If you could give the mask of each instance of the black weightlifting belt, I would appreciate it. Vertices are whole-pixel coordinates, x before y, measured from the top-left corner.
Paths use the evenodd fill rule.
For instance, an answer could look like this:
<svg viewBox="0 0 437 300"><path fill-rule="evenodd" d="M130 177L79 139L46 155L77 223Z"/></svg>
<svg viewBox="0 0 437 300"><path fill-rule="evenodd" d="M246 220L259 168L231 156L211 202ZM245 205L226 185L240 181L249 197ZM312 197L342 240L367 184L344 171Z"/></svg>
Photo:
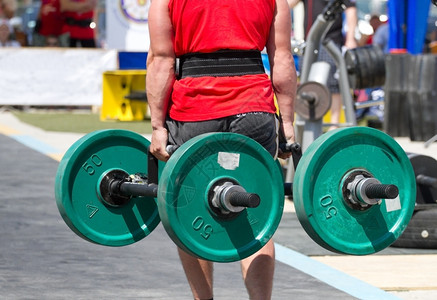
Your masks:
<svg viewBox="0 0 437 300"><path fill-rule="evenodd" d="M69 25L72 26L85 27L83 28L89 27L93 20L91 19L87 19L77 20L73 18L69 17L64 21Z"/></svg>
<svg viewBox="0 0 437 300"><path fill-rule="evenodd" d="M176 74L178 79L189 77L196 77L211 76L215 77L232 76L239 76L253 74L263 74L265 72L260 52L255 50L223 50L211 53L192 53L181 56L176 61Z"/></svg>

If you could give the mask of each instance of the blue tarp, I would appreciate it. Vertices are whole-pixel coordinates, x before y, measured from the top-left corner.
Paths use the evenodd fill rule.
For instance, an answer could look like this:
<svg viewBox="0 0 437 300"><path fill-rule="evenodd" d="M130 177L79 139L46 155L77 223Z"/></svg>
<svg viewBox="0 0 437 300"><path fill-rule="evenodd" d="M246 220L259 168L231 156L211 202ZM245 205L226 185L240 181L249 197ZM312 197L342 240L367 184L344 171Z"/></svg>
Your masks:
<svg viewBox="0 0 437 300"><path fill-rule="evenodd" d="M405 49L411 54L418 54L422 53L426 34L428 17L430 4L430 0L388 0L389 24L390 31L389 38L389 49Z"/></svg>

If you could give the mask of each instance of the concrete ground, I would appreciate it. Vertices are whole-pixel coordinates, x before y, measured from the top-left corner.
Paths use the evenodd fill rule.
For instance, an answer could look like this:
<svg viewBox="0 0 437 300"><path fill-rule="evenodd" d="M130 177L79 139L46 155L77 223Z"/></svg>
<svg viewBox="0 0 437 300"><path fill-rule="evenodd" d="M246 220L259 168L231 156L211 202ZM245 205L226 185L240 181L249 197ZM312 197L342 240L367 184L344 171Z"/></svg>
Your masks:
<svg viewBox="0 0 437 300"><path fill-rule="evenodd" d="M56 208L54 196L54 178L59 161L65 152L82 134L47 132L20 122L10 113L3 111L0 115L0 246L0 299L140 299L192 299L172 243L161 225L146 239L133 245L120 248L103 247L88 243L78 237L65 225ZM437 250L407 249L390 247L374 255L356 257L334 254L322 248L309 238L298 222L292 202L286 199L286 207L280 226L275 235L278 262L275 279L274 299L365 299L437 299ZM215 299L246 299L246 295L237 263L216 265L215 282ZM437 142L425 149L423 142L412 142L405 138L396 139L406 152L422 153L437 158Z"/></svg>

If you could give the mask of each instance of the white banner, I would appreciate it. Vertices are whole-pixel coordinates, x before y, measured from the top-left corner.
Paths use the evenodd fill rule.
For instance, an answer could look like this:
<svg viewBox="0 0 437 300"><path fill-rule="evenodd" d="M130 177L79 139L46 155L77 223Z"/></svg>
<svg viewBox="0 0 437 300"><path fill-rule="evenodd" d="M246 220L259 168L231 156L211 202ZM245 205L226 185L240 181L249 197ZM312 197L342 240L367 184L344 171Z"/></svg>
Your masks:
<svg viewBox="0 0 437 300"><path fill-rule="evenodd" d="M0 48L0 105L37 105L98 106L102 105L102 84L103 72L117 69L117 51L113 50L92 49L38 48Z"/></svg>
<svg viewBox="0 0 437 300"><path fill-rule="evenodd" d="M148 23L147 23L150 4L150 0L113 0L109 1L106 1L106 48L128 51L136 51L147 52L149 49L149 38Z"/></svg>

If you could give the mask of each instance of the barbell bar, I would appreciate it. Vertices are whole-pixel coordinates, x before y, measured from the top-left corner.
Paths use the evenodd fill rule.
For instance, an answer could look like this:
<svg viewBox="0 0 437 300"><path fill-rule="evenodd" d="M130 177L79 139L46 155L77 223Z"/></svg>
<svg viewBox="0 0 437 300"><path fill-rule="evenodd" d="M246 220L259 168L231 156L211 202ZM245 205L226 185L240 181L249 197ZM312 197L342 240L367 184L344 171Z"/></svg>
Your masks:
<svg viewBox="0 0 437 300"><path fill-rule="evenodd" d="M139 175L130 175L123 171L119 170L110 170L102 179L99 184L99 195L106 204L115 207L124 205L133 197L151 197L156 198L158 194L158 186L154 183L148 183L145 177L146 181L132 181L133 178ZM377 179L369 177L366 178L361 175L355 176L352 181L347 184L345 198L355 204L359 204L364 206L377 204L380 199L395 199L399 194L399 190L397 186L390 184L381 184ZM260 196L254 193L248 193L240 186L228 181L221 185L216 186L214 190L214 199L211 204L222 210L233 212L240 211L245 208L256 208L260 203ZM292 196L292 183L284 183L284 194ZM421 179L424 175L418 175ZM430 178L423 179L429 181Z"/></svg>
<svg viewBox="0 0 437 300"><path fill-rule="evenodd" d="M115 207L124 205L133 197L151 197L156 198L158 195L158 186L154 183L132 181L132 178L139 175L131 175L121 170L111 170L103 177L99 184L99 195L104 202L109 205ZM239 207L254 208L258 206L260 202L260 197L256 194L246 192L241 186L226 182L229 184L225 184L215 187L215 196L218 200L214 202L216 208L227 210L235 210Z"/></svg>
<svg viewBox="0 0 437 300"><path fill-rule="evenodd" d="M112 206L119 206L123 205L133 197L151 197L156 198L158 195L158 188L157 181L151 178L157 178L158 170L158 160L148 151L148 173L150 180L146 176L138 174L132 175L120 170L111 170L100 180L98 194L105 203ZM377 204L380 199L394 199L399 195L399 190L397 186L390 184L382 184L370 175L366 176L354 174L347 182L347 186L342 188L347 192L344 196L346 200L362 206L373 205ZM214 187L214 199L210 204L219 209L226 212L238 212L245 208L256 208L260 203L260 196L254 193L248 193L239 185L233 184L229 181L226 181L221 185ZM296 161L300 160L301 152L300 144L295 143L293 144L281 144L280 148L284 152L292 152L295 160ZM292 183L284 183L284 194L292 197ZM421 181L429 181L428 177Z"/></svg>
<svg viewBox="0 0 437 300"><path fill-rule="evenodd" d="M109 130L91 133L75 143L66 153L58 168L55 191L58 207L68 226L81 237L95 243L111 246L123 246L137 241L151 233L161 220L168 234L177 245L189 253L205 259L222 262L239 260L256 252L273 236L281 219L285 194L293 195L297 215L306 232L320 245L335 252L361 255L373 253L389 246L405 228L414 207L414 200L411 196L410 181L411 166L405 163L406 154L389 136L368 128L346 128L323 135L328 139L321 142L317 139L313 144L316 150L309 148L300 159L299 145L289 145L285 151L294 151L293 159L297 165L295 181L291 183L284 183L280 166L262 146L247 137L230 133L218 133L201 135L189 141L176 150L166 164L159 162L148 153L149 141L137 134L122 130ZM334 175L333 190L324 191L324 195L318 198L305 195L309 190L313 193L326 189L314 185L314 180L322 176L323 181L332 177L323 174L334 158L339 173ZM350 165L341 150L345 150L349 156L352 144L378 154L371 160L357 160L353 157L354 163ZM389 161L398 176L389 176L380 172L380 165ZM327 212L337 228L318 226ZM328 151L323 147L330 142L341 145L326 158ZM326 232L337 237L333 241L325 237ZM309 161L316 161L316 165L308 168ZM350 247L350 242L357 243L357 247ZM350 142L335 141L340 138ZM313 174L308 180L306 174ZM317 207L312 202L318 202Z"/></svg>

